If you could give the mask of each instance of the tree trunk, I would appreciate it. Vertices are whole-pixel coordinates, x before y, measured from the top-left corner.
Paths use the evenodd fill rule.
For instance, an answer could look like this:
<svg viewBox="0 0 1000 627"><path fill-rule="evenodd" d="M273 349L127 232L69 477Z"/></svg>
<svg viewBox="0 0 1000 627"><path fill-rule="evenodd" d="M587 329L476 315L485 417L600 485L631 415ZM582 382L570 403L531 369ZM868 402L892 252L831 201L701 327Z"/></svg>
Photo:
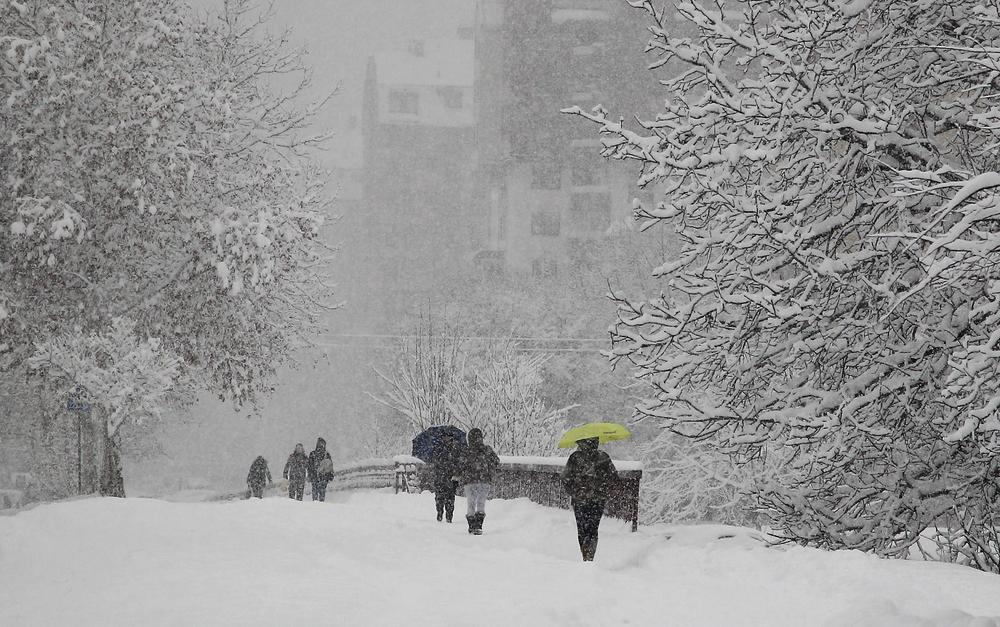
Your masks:
<svg viewBox="0 0 1000 627"><path fill-rule="evenodd" d="M123 476L121 470L120 456L117 443L114 438L108 436L106 425L100 424L100 433L98 437L102 439L103 449L100 478L100 492L101 496L107 496L124 498L125 496Z"/></svg>

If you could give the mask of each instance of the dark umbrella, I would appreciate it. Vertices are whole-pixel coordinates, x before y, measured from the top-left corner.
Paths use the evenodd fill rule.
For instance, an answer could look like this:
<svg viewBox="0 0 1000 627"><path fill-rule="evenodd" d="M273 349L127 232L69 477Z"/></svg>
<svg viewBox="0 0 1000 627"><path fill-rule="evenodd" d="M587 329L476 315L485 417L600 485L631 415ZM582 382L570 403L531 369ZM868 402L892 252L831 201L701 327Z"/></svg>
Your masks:
<svg viewBox="0 0 1000 627"><path fill-rule="evenodd" d="M416 436L412 441L412 456L416 457L425 462L431 463L433 451L436 446L445 435L450 435L458 442L460 446L466 446L466 433L457 427L450 425L434 426L428 428Z"/></svg>

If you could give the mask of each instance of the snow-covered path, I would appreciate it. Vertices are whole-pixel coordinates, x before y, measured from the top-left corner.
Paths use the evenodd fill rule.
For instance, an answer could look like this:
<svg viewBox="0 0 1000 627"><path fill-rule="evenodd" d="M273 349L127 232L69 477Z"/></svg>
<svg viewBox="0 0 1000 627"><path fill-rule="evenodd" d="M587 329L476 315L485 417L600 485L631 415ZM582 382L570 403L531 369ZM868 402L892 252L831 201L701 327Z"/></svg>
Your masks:
<svg viewBox="0 0 1000 627"><path fill-rule="evenodd" d="M433 521L433 495L395 495L385 492L335 493L329 503L294 502L281 498L224 503L176 503L147 499L88 499L44 506L0 519L0 625L142 625L273 625L290 624L371 626L566 625L779 626L838 625L1000 625L1000 621L972 620L970 615L1000 616L1000 577L948 565L879 560L861 553L764 548L745 538L707 541L716 535L708 528L682 528L668 541L661 527L630 534L624 522L605 520L596 563L579 562L571 513L519 501L489 501L485 536L470 537L459 522L449 525Z"/></svg>

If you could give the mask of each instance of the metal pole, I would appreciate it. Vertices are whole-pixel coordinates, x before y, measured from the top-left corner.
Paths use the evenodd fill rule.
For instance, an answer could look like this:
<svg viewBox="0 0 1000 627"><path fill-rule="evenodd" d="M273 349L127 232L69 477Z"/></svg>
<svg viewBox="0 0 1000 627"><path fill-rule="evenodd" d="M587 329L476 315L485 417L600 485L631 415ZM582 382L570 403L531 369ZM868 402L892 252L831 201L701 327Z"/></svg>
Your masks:
<svg viewBox="0 0 1000 627"><path fill-rule="evenodd" d="M82 419L80 413L76 411L77 419L77 425L78 445L77 449L78 457L77 461L78 487L78 495L82 495Z"/></svg>

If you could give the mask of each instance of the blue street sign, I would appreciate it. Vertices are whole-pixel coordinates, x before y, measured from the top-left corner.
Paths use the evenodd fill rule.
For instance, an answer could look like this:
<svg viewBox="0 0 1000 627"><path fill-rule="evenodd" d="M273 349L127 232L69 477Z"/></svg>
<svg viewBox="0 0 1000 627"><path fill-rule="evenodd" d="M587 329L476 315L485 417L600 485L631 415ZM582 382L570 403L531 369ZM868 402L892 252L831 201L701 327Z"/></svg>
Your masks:
<svg viewBox="0 0 1000 627"><path fill-rule="evenodd" d="M69 411L90 412L90 407L89 403L80 400L72 396L67 399L67 410Z"/></svg>
<svg viewBox="0 0 1000 627"><path fill-rule="evenodd" d="M84 387L78 385L69 395L67 399L67 411L84 412L90 412L91 407L89 403L81 398L87 395Z"/></svg>

